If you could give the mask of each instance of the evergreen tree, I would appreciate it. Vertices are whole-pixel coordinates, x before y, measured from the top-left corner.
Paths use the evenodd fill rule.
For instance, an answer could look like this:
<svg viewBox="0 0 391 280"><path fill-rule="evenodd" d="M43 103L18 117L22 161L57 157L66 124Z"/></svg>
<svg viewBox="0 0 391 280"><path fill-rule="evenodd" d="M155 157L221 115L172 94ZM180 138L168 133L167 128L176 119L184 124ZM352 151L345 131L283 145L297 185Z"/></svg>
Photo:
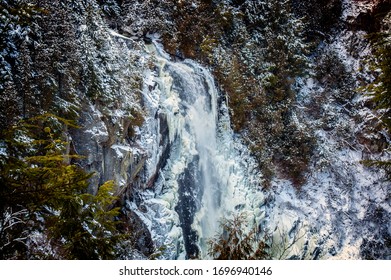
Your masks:
<svg viewBox="0 0 391 280"><path fill-rule="evenodd" d="M373 83L368 86L367 89L369 91L377 110L382 110L382 114L381 117L385 127L391 133L391 68L391 35L387 32L372 35L371 39L373 43L374 51L374 55L376 59L375 67L380 70L379 74L376 78Z"/></svg>
<svg viewBox="0 0 391 280"><path fill-rule="evenodd" d="M0 3L0 90L0 130L4 129L16 122L22 112L24 115L28 97L28 93L23 90L23 85L30 73L26 73L20 74L19 71L22 67L31 65L30 61L23 56L25 50L27 46L32 30L31 26L33 21L37 18L39 11L34 5L21 1L7 1L1 0Z"/></svg>
<svg viewBox="0 0 391 280"><path fill-rule="evenodd" d="M307 57L308 45L305 41L304 31L305 27L303 19L297 18L292 9L292 1L271 0L273 1L245 1L240 5L243 21L236 26L246 32L237 32L240 38L239 58L245 73L254 80L246 93L240 92L247 98L240 98L249 104L245 123L241 119L241 127L247 132L246 137L265 177L265 187L274 171L285 178L290 180L298 187L305 182L305 175L314 145L314 141L309 128L303 124L297 125L295 118L296 91L294 87L297 78L305 74L303 70L308 68L309 61ZM233 106L233 112L235 116L237 109ZM246 84L250 84L246 79ZM230 99L235 101L235 97Z"/></svg>
<svg viewBox="0 0 391 280"><path fill-rule="evenodd" d="M73 11L72 1L20 1L4 1L0 2L1 19L2 23L0 28L2 43L2 51L0 55L2 78L0 82L1 96L1 113L6 113L2 118L2 128L6 128L20 117L27 118L48 112L57 111L57 115L67 113L69 118L75 113L78 102L76 94L80 64L79 56L80 50L76 36L75 15Z"/></svg>
<svg viewBox="0 0 391 280"><path fill-rule="evenodd" d="M220 222L220 226L222 233L217 235L208 241L209 248L208 253L213 259L222 260L257 260L268 259L269 257L268 249L269 247L266 241L267 236L262 236L263 240L259 238L262 233L258 232L256 228L253 229L248 232L245 231L245 226L246 222L245 215L239 214L230 219L224 219Z"/></svg>
<svg viewBox="0 0 391 280"><path fill-rule="evenodd" d="M115 219L119 214L119 209L111 207L117 199L111 195L113 191L113 182L108 182L101 186L96 196L86 193L90 176L76 165L69 162L78 157L66 153L68 143L61 139L64 125L72 126L71 122L52 115L44 115L21 122L10 130L7 135L1 143L0 167L0 237L1 241L0 252L0 259L17 258L94 259L110 259L117 258L120 253L117 249L126 236L117 230L117 223ZM40 255L39 249L34 246L36 234L43 236L48 247L47 254Z"/></svg>
<svg viewBox="0 0 391 280"><path fill-rule="evenodd" d="M366 87L366 89L371 97L371 100L374 104L375 108L380 114L380 119L382 123L382 128L386 130L388 134L391 134L391 36L388 30L383 32L370 35L370 37L373 47L373 53L375 57L374 68L380 70L374 81ZM391 180L391 160L369 160L363 162L370 166L374 166L385 170L388 180ZM388 144L388 148L384 151L389 155L391 147Z"/></svg>

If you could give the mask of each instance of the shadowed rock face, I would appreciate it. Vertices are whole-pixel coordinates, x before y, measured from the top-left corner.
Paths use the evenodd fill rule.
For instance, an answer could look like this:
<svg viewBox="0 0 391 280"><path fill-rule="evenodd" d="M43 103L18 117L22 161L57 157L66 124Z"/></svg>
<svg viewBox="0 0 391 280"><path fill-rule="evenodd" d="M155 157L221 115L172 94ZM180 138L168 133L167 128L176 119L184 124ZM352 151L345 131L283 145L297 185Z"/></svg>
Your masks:
<svg viewBox="0 0 391 280"><path fill-rule="evenodd" d="M180 221L183 232L185 249L187 254L187 258L193 258L198 257L199 251L198 244L198 239L197 232L191 227L194 221L194 217L195 213L199 210L200 206L200 201L202 197L202 190L200 174L198 171L198 160L196 156L195 158L188 166L178 179L179 187L179 200L177 205L175 209L179 216Z"/></svg>
<svg viewBox="0 0 391 280"><path fill-rule="evenodd" d="M304 16L308 25L306 32L310 40L321 36L321 33L327 33L341 23L340 18L342 14L343 8L341 0L324 0L316 1L306 0L302 1L298 0L292 0L292 6L294 11L298 16L302 17ZM364 10L354 17L347 17L347 28L356 31L361 30L369 33L378 32L381 27L381 21L391 9L391 0L352 0L353 5L368 5L368 9Z"/></svg>
<svg viewBox="0 0 391 280"><path fill-rule="evenodd" d="M205 185L202 172L199 168L200 163L199 150L194 155L194 150L184 152L185 161L183 165L169 166L182 157L180 153L189 139L178 145L180 137L190 132L195 119L180 127L199 96L191 94L192 76L187 71L195 66L191 64L184 64L177 60L178 65L167 61L162 68L160 91L166 86L175 91L175 98L159 96L159 107L150 115L154 120L155 125L151 135L156 135L156 146L160 146L152 167L146 165L140 172L140 177L129 185L127 200L134 203L128 210L128 219L137 229L137 238L135 248L147 256L152 254L156 240L162 243L172 237L168 243L176 247L164 257L176 258L181 255L187 258L200 257L202 250L200 244L202 237L202 224L196 217L202 207ZM308 170L310 179L298 196L292 194L292 198L283 198L293 188L287 184L274 196L278 199L274 206L270 203L262 204L262 209L267 208L270 213L277 213L281 208L281 213L276 214L275 221L288 217L287 212L299 215L291 224L287 219L286 230L291 239L295 232L301 234L297 228L297 221L307 218L309 237L301 251L286 257L299 259L308 256L315 259L320 258L326 253L330 256L336 256L347 243L353 230L353 241L360 240L359 253L363 258L390 258L390 229L386 225L390 218L386 207L375 205L369 206L358 204L363 198L355 193L356 186L361 192L358 175L361 171L356 158L342 160L335 155L335 160L328 164L323 171ZM292 7L296 15L306 18L307 28L306 33L308 41L321 42L328 44L342 34L334 35L342 30L374 32L379 30L381 21L390 8L390 1L354 1L358 3L377 2L372 8L351 16L343 23L341 19L343 8L341 0L302 1L292 0ZM112 128L110 124L99 119L89 118L88 113L81 121L91 127L101 127L106 134L100 134L93 138L88 135L75 135L76 148L90 155L84 164L92 170L101 174L100 183L112 177L126 165L127 170L132 170L140 161L138 157L127 153L126 158L118 159L115 152L110 147L114 142ZM335 62L331 60L331 67L325 67L325 75L319 78L319 83L309 89L312 93L321 95L323 92L314 88L328 86L333 92L338 104L331 104L337 109L349 99L349 103L344 109L355 109L350 96L342 96L342 87L348 85L348 93L352 93L355 85L347 80L343 80ZM337 114L330 121L330 125L322 120L323 131L325 135L323 140L339 140L326 135L335 131L335 124L341 116ZM216 192L216 197L221 197L226 190L224 184L211 175L209 181L221 192ZM380 152L384 147L372 148L364 137L356 137L360 144L367 146L375 152ZM207 93L210 89L203 78L193 82ZM366 214L363 219L354 207L345 213L345 206L352 203ZM204 109L211 107L212 102L208 94L204 94ZM153 202L146 202L143 191L152 192ZM160 90L156 83L147 85L149 93ZM161 193L170 192L170 187L174 190L172 196L168 195L156 203ZM243 203L235 205L235 210L246 210L249 206ZM320 119L325 113L315 108L315 118ZM285 129L282 139L287 143L291 136ZM318 238L316 246L310 246L310 236ZM231 1L234 6L238 7L246 1ZM338 150L332 150L325 160L330 160L330 154L337 155ZM222 203L214 203L216 215ZM282 151L280 157L273 158L278 162L287 153ZM330 235L335 239L331 245L327 244ZM330 101L320 102L319 107L323 109L325 104ZM224 98L220 97L218 104L220 109ZM275 181L275 188L285 183ZM353 163L357 165L349 169L343 169ZM331 216L331 222L325 218L325 213ZM212 166L216 162L214 158L207 166ZM341 40L339 47L349 42ZM325 144L326 149L333 148L331 144ZM288 165L283 171L290 172ZM168 103L161 104L164 97ZM170 140L170 134L176 134ZM292 166L298 166L295 160ZM332 51L334 46L327 46ZM148 150L151 154L156 151ZM246 193L250 197L254 194Z"/></svg>
<svg viewBox="0 0 391 280"><path fill-rule="evenodd" d="M127 219L128 220L124 221L131 224L131 230L133 235L132 238L133 247L140 252L145 256L149 257L155 250L155 247L150 233L148 229L141 219L132 211L130 211L127 215Z"/></svg>
<svg viewBox="0 0 391 280"><path fill-rule="evenodd" d="M362 3L366 4L367 3L372 4L373 6L364 11L359 13L357 17L353 18L350 18L350 29L354 30L358 30L365 31L369 33L379 32L381 28L381 23L384 18L391 9L391 0L382 0L364 1L366 0L360 1L357 0L353 2L358 2L358 4Z"/></svg>

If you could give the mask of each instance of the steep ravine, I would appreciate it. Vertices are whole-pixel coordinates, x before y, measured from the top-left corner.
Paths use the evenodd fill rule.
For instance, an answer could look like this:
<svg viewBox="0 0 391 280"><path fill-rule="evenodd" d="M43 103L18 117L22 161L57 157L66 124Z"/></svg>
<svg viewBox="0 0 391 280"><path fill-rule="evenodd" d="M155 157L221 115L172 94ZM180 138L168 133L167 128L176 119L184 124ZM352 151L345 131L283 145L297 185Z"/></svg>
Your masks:
<svg viewBox="0 0 391 280"><path fill-rule="evenodd" d="M148 189L138 194L143 198L141 202L128 201L128 208L136 213L147 225L158 248L162 246L166 248L163 255L166 258L205 258L207 249L206 241L218 231L218 224L222 217L227 217L238 208L248 211L250 224L260 220L254 213L253 202L262 204L262 194L258 192L258 200L247 196L249 192L256 191L256 181L252 170L256 166L239 142L233 139L234 135L230 127L228 112L222 95L218 92L211 75L205 68L189 60L178 62L171 61L156 41L147 47L150 55L155 57L156 69L146 73L146 84L144 88L144 101L148 116L140 132L139 146L149 146L159 157L151 157L147 162L145 170L145 178L153 178L155 184L149 183Z"/></svg>
<svg viewBox="0 0 391 280"><path fill-rule="evenodd" d="M362 133L362 128L375 115L366 107L365 97L356 89L362 85L359 81L371 79L364 62L371 52L362 21L369 4L364 1L343 1L343 13L338 26L315 50L311 62L315 64L329 57L335 57L345 75L352 79L345 88L334 84L331 76L316 74L313 68L306 77L298 78L295 84L297 95L292 113L298 127L302 124L313 128L316 145L303 185L297 188L280 173L274 177L268 189L262 189L260 185L262 176L251 154L241 140L241 136L232 132L225 94L215 84L214 78L208 70L192 60L181 61L166 55L157 35L150 36L140 57L150 64L143 73L142 99L144 122L136 131L132 141L123 136L117 126L110 132L110 122L104 120L96 107L87 104L81 120L85 131L75 133L72 137L77 153L88 155L83 165L99 174L95 179L101 183L114 178L117 182L127 218L135 225L137 240L134 246L141 254L132 254L133 258L148 258L153 252L161 250L163 259L208 258L206 240L219 231L218 222L223 217L229 217L235 212L247 212L248 224L266 227L273 237L272 257L283 259L349 259L372 258L390 259L391 222L390 183L383 180L383 172L363 166L359 161L380 152L373 147L386 140L379 136ZM120 41L131 40L112 31L111 36Z"/></svg>

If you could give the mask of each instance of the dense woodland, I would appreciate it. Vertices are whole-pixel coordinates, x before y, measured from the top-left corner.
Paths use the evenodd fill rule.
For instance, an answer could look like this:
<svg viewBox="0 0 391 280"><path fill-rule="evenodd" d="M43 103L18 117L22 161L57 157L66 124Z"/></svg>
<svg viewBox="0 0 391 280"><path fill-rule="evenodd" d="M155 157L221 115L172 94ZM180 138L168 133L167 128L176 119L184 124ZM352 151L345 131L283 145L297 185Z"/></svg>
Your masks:
<svg viewBox="0 0 391 280"><path fill-rule="evenodd" d="M376 8L356 19L342 23L343 0L266 0L262 1L212 0L176 1L144 0L75 0L71 1L25 0L0 0L0 259L108 259L131 258L129 248L138 248L138 236L122 210L121 198L114 196L117 182L112 178L95 180L82 153L74 148L73 139L82 126L83 112L91 103L102 112L99 118L118 135L107 138L104 145L108 146L118 139L131 142L138 128L143 124L143 106L141 94L144 71L152 68L152 62L141 59L145 44L149 43L149 34L159 34L162 44L173 60L193 59L210 69L222 94L226 97L234 131L243 138L256 160L263 177L260 185L266 190L275 176L291 181L298 192L304 183L312 159L317 153L316 129L332 130L335 125L331 113L321 106L326 103L353 113L353 99L360 95L368 96L364 105L372 110L378 118L367 122L357 137L365 141L364 132L385 135L391 134L391 84L390 1L379 0ZM341 29L364 32L372 53L363 61L361 73L351 73L338 54L322 47ZM243 233L234 241L219 239L211 240L211 256L218 259L235 258L272 258L266 239L253 245L256 232L252 231L247 234ZM388 135L371 141L369 145L380 157L367 158L362 164L381 170L391 179ZM323 93L310 98L306 110L299 109L300 78L313 77L323 87ZM241 232L238 218L222 221L222 226ZM133 39L123 43L115 42L110 35L112 31ZM144 255L155 259L164 248L156 248ZM238 239L243 241L236 252L227 251ZM352 43L352 53L359 52ZM250 253L240 252L241 246ZM302 121L305 115L311 122ZM391 239L385 243L391 248Z"/></svg>

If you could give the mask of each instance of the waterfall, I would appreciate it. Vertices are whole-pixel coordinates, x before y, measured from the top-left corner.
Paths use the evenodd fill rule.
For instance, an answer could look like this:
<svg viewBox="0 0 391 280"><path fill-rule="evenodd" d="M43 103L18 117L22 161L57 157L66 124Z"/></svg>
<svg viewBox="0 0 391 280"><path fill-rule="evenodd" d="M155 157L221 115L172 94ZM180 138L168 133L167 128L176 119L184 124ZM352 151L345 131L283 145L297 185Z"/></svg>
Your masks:
<svg viewBox="0 0 391 280"><path fill-rule="evenodd" d="M207 258L207 240L218 232L221 218L226 217L239 209L250 213L249 219L254 221L254 199L260 203L259 194L248 196L251 191L256 192L253 176L249 174L254 164L239 141L234 141L234 135L230 127L228 110L224 99L220 96L210 72L196 62L189 60L172 62L159 45L149 45L149 50L155 57L157 69L154 74L149 73L150 87L144 93L147 106L160 117L160 128L152 128L147 119L147 126L151 130L160 131L164 121L167 127L169 153L165 164L157 171L159 175L154 185L154 191L145 191L144 196L148 209L148 213L138 213L150 222L150 230L156 243L165 246L165 258ZM154 142L161 143L165 135L161 135ZM161 155L165 153L160 150L157 154ZM144 132L147 136L154 133ZM156 166L156 160L150 166ZM153 84L155 89L150 90Z"/></svg>
<svg viewBox="0 0 391 280"><path fill-rule="evenodd" d="M325 253L334 258L358 258L362 246L369 247L372 241L362 241L362 236L371 236L374 231L373 216L375 206L362 197L364 193L380 202L386 196L387 186L380 192L378 187L370 191L370 186L379 182L379 176L364 168L359 163L361 152L347 148L341 149L336 139L332 138L324 131L318 130L325 165L320 168L316 165L311 168L307 182L298 193L289 181L277 177L272 180L271 187L265 195L258 188L260 177L257 168L246 147L236 138L230 127L230 120L225 100L216 88L212 75L208 70L191 60L173 61L164 52L160 45L149 45L149 51L155 62L155 68L146 73L143 94L147 118L141 130L141 147L147 147L149 155L145 167L146 178L154 178L137 200L129 203L129 207L145 224L156 247L162 250L161 259L208 258L207 241L220 231L219 221L239 212L247 215L245 226L266 229L273 239L271 254L279 258L319 258ZM307 94L313 92L304 88L303 92ZM387 228L381 228L387 236ZM360 228L357 224L366 225ZM375 218L384 224L380 218Z"/></svg>

